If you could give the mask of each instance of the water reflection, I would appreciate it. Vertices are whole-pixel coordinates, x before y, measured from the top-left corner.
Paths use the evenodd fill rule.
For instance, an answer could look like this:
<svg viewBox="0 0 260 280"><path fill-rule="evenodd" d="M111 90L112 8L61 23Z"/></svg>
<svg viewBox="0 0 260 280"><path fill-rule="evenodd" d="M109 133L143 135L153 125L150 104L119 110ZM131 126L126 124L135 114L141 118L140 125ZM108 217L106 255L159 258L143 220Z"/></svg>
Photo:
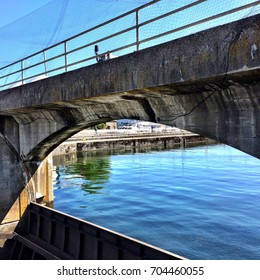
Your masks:
<svg viewBox="0 0 260 280"><path fill-rule="evenodd" d="M133 148L112 150L98 150L83 152L72 153L53 157L54 173L53 172L54 180L54 184L57 189L67 187L71 187L70 184L65 184L73 179L74 186L80 186L80 188L88 194L103 194L105 193L100 191L106 188L106 184L110 181L111 171L111 156L116 155L123 155L141 153L149 153L155 151L160 151L173 150L162 146L146 146ZM200 146L202 143L188 143L188 147ZM174 147L174 149L179 149L179 147Z"/></svg>
<svg viewBox="0 0 260 280"><path fill-rule="evenodd" d="M78 179L76 183L81 185L81 189L90 194L98 194L105 187L104 185L109 181L110 177L110 172L111 168L110 159L108 156L99 155L99 156L88 153L78 153L72 155L69 159L67 156L65 161L63 161L63 166L58 166L59 162L65 157L56 157L54 161L54 165L56 165L55 170L56 175L55 184L58 185L62 182L60 182L61 173L68 176L69 178Z"/></svg>

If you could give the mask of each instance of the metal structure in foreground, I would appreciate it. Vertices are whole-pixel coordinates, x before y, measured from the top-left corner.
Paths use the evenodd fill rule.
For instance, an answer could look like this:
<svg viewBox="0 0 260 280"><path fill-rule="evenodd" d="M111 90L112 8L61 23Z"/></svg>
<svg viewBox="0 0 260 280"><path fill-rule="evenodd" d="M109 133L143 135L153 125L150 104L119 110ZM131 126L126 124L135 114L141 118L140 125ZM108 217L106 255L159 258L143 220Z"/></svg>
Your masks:
<svg viewBox="0 0 260 280"><path fill-rule="evenodd" d="M50 260L60 259L67 260L160 260L182 260L182 257L140 241L126 236L99 226L73 217L47 207L31 202L28 206L26 213L19 223L15 231L14 240L14 246L10 259L15 260L45 259Z"/></svg>

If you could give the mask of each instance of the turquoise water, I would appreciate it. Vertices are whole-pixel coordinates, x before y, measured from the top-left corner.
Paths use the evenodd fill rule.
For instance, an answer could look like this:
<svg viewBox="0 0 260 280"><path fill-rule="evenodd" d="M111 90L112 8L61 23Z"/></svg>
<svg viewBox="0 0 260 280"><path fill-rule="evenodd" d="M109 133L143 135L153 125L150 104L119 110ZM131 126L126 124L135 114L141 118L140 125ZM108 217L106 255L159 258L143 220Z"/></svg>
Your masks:
<svg viewBox="0 0 260 280"><path fill-rule="evenodd" d="M190 259L260 259L260 161L233 148L223 145L211 145L191 148L118 154L107 154L94 155L86 153L77 155L77 160L64 161L54 167L54 181L55 209L59 210L157 246Z"/></svg>

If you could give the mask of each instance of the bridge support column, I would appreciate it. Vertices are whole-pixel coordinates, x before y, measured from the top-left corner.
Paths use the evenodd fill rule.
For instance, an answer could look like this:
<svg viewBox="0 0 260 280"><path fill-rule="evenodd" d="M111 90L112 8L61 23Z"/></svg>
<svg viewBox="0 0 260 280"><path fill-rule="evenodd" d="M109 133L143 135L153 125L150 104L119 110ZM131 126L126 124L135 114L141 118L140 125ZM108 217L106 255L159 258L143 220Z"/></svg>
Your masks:
<svg viewBox="0 0 260 280"><path fill-rule="evenodd" d="M52 154L50 154L40 165L36 172L33 175L26 186L22 191L5 217L1 224L9 223L20 220L28 204L33 197L35 198L34 200L40 202L38 203L43 203L52 204L54 198L53 194L52 171L52 165L53 167L52 158Z"/></svg>
<svg viewBox="0 0 260 280"><path fill-rule="evenodd" d="M22 145L20 142L19 124L12 118L8 117L0 117L0 148L1 152L0 157L0 194L1 192L0 201L0 224L8 223L19 220L28 204L29 201L35 201L38 197L41 201L48 202L53 202L52 173L52 155L50 155L43 161L32 162L24 160L24 156L20 152Z"/></svg>

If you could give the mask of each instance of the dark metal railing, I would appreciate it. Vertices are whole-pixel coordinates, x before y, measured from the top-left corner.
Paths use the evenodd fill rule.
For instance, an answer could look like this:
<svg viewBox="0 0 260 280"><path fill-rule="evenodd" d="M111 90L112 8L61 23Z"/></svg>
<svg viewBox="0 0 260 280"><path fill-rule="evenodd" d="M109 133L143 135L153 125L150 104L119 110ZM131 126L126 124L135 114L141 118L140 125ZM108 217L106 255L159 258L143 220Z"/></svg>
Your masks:
<svg viewBox="0 0 260 280"><path fill-rule="evenodd" d="M105 22L69 38L52 46L35 53L9 65L0 68L0 90L6 89L35 81L44 78L65 72L95 63L98 55L86 55L87 49L96 45L100 44L127 34L133 41L120 45L121 41L118 39L113 43L113 47L109 51L109 53L116 53L124 50L124 54L135 51L139 51L144 44L150 42L150 47L159 43L152 43L153 40L161 39L160 43L164 42L168 40L167 36L214 20L228 15L233 14L260 4L260 0L238 7L234 8L224 12L189 23L171 29L145 38L141 38L140 33L140 29L144 27L148 27L153 24L181 12L188 10L193 7L197 6L208 0L197 0L178 8L169 9L163 14L144 21L140 21L140 14L144 9L153 6L162 0L155 0L148 3ZM98 31L102 32L102 28L106 28L110 25L118 22L123 19L125 19L130 16L134 18L134 25L124 28L113 33L90 41L75 47L70 47L76 40L88 35L91 39L91 33ZM84 50L84 55L76 53ZM108 52L102 52L99 56L105 55ZM33 62L37 57L38 61Z"/></svg>

